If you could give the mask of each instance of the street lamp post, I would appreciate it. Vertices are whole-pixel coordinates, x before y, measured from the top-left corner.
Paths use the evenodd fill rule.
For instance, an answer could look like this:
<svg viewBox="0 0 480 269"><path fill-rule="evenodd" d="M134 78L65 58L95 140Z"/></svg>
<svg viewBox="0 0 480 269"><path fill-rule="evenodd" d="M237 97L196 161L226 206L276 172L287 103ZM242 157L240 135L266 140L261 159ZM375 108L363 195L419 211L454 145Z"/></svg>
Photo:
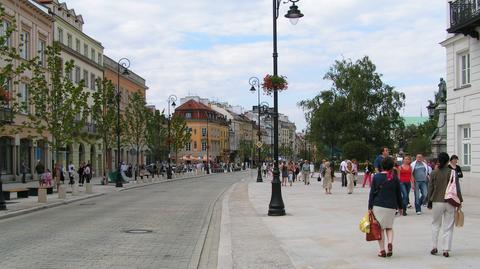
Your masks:
<svg viewBox="0 0 480 269"><path fill-rule="evenodd" d="M281 192L281 188L278 154L278 90L273 90L274 100L274 105L273 103L274 110L273 114L274 124L274 163L272 187L272 191L268 214L270 216L281 216L285 215L285 210ZM282 0L273 0L273 76L278 76L278 63L277 40L277 21L279 14L279 7ZM289 0L285 3L291 2L292 5L285 17L290 19L292 24L296 24L299 18L303 17L303 15L295 4L300 0Z"/></svg>
<svg viewBox="0 0 480 269"><path fill-rule="evenodd" d="M118 166L116 176L116 187L123 187L123 180L121 174L121 165L122 163L120 159L121 157L120 151L121 149L120 136L121 132L120 127L120 101L121 97L120 80L120 72L122 67L123 69L122 75L129 75L128 69L130 66L130 60L126 58L121 58L117 63L117 94L116 98L117 104L117 120L116 124L117 146L117 160Z"/></svg>
<svg viewBox="0 0 480 269"><path fill-rule="evenodd" d="M261 115L260 108L260 82L258 78L256 77L252 77L249 79L249 83L251 86L250 90L252 93L256 91L258 92L258 129L257 133L258 137L258 141L261 142L261 134L260 119ZM258 161L257 162L257 182L263 182L260 163L261 161L261 148L257 146Z"/></svg>
<svg viewBox="0 0 480 269"><path fill-rule="evenodd" d="M168 158L167 175L167 179L172 179L172 175L171 156L171 118L170 107L175 107L176 105L175 101L177 101L177 96L175 95L170 95L168 98L167 102L168 104L168 135Z"/></svg>

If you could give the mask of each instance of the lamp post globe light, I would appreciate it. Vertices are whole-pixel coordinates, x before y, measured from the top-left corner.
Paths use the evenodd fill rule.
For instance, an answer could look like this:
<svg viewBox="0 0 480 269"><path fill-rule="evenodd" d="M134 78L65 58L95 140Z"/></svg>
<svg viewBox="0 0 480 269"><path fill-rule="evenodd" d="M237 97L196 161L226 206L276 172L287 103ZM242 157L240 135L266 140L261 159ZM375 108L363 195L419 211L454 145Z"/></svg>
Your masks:
<svg viewBox="0 0 480 269"><path fill-rule="evenodd" d="M167 179L172 179L172 175L171 156L171 116L170 107L174 107L176 106L177 96L175 95L170 95L167 100L168 106L167 111L168 109L168 156L167 175Z"/></svg>
<svg viewBox="0 0 480 269"><path fill-rule="evenodd" d="M256 90L258 94L258 104L257 108L258 116L258 128L257 133L258 137L258 141L261 142L261 134L260 119L261 115L260 106L260 80L256 77L252 77L249 79L249 83L251 86L250 90L253 94ZM258 156L257 163L257 182L263 182L261 171L261 148L260 146L259 148L257 144L257 151Z"/></svg>
<svg viewBox="0 0 480 269"><path fill-rule="evenodd" d="M278 90L273 90L274 104L273 103L274 110L273 114L274 124L274 164L272 186L272 191L268 214L270 216L281 216L285 215L285 210L281 192L281 188L278 153L279 153L278 142ZM273 76L278 76L278 63L277 40L277 20L279 16L279 8L282 0L273 0ZM283 3L292 3L289 12L284 16L290 20L292 24L296 24L299 18L303 17L303 15L295 4L300 0L289 0Z"/></svg>
<svg viewBox="0 0 480 269"><path fill-rule="evenodd" d="M117 146L117 160L118 164L116 176L116 187L123 187L123 180L121 174L121 169L122 163L120 150L121 152L120 134L121 136L120 123L120 102L121 98L120 79L120 73L123 68L122 75L129 75L128 69L130 66L130 60L126 58L121 58L117 63L117 92L116 96L117 106L117 120L116 124Z"/></svg>

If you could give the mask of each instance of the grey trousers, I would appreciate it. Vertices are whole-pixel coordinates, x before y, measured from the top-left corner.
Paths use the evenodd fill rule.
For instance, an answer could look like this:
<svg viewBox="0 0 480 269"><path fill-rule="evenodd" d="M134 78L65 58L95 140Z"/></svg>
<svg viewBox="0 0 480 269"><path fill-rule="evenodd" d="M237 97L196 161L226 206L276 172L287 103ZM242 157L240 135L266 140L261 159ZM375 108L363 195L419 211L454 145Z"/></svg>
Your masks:
<svg viewBox="0 0 480 269"><path fill-rule="evenodd" d="M442 241L443 251L450 251L452 243L453 236L455 207L445 202L434 202L432 205L433 214L432 227L432 239L433 247L437 249L438 240L440 229L443 223L443 229L441 237Z"/></svg>

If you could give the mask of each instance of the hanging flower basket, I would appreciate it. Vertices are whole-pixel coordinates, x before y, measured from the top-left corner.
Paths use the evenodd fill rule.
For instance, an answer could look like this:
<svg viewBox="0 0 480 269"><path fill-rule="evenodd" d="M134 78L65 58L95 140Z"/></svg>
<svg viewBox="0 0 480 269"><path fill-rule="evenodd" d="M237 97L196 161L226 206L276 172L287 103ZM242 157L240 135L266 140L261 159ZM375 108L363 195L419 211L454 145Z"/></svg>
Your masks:
<svg viewBox="0 0 480 269"><path fill-rule="evenodd" d="M275 76L267 74L264 78L263 81L262 87L267 95L268 95L272 94L275 90L278 91L282 91L288 89L288 83L285 76Z"/></svg>
<svg viewBox="0 0 480 269"><path fill-rule="evenodd" d="M10 94L10 93L3 88L0 88L0 103L5 105L9 103L11 99Z"/></svg>

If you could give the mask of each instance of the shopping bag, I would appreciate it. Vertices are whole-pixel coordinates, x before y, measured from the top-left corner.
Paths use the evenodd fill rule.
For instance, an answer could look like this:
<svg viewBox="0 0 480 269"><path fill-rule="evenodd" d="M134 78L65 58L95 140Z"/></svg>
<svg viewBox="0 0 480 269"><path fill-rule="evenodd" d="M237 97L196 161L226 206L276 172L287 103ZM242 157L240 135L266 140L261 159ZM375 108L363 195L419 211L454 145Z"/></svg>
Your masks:
<svg viewBox="0 0 480 269"><path fill-rule="evenodd" d="M455 226L458 227L463 227L464 223L464 214L460 207L455 211Z"/></svg>
<svg viewBox="0 0 480 269"><path fill-rule="evenodd" d="M444 198L444 201L450 204L455 207L459 207L461 204L460 200L457 194L456 181L455 170L452 170L451 173L448 185L447 186Z"/></svg>
<svg viewBox="0 0 480 269"><path fill-rule="evenodd" d="M370 224L369 213L367 212L362 218L359 224L359 228L361 232L365 233L369 233L370 231Z"/></svg>
<svg viewBox="0 0 480 269"><path fill-rule="evenodd" d="M377 241L382 239L382 231L380 225L380 224L376 219L372 211L369 212L370 227L370 231L367 233L366 234L366 241Z"/></svg>

